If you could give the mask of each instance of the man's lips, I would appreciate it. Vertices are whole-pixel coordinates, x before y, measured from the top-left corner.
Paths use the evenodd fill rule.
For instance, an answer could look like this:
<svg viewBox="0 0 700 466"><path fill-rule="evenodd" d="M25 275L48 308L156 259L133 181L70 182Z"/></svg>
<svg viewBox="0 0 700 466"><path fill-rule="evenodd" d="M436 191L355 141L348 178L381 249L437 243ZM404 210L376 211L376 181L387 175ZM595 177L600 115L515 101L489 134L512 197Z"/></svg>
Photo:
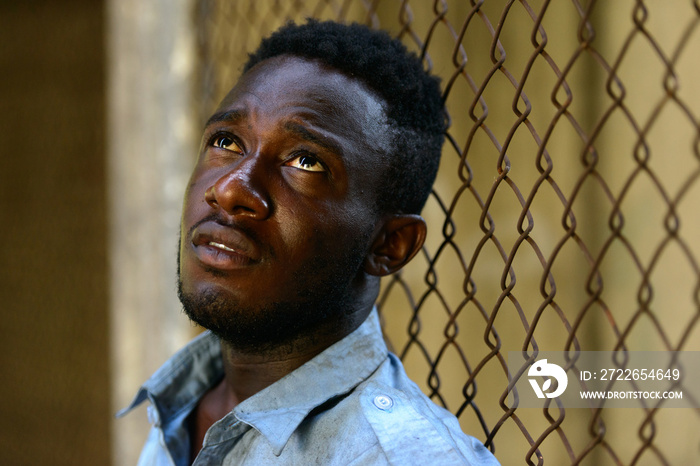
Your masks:
<svg viewBox="0 0 700 466"><path fill-rule="evenodd" d="M207 266L217 269L226 270L236 269L260 261L260 251L244 233L235 227L223 225L213 221L206 221L196 226L191 235L191 241L194 251L200 262Z"/></svg>

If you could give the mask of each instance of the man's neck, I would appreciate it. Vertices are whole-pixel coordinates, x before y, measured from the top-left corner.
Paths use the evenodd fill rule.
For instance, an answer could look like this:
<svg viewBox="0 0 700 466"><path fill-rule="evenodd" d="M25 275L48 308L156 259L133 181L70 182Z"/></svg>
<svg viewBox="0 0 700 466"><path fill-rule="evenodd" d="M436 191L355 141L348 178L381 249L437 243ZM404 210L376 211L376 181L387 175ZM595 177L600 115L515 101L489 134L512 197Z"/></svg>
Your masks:
<svg viewBox="0 0 700 466"><path fill-rule="evenodd" d="M260 351L254 352L242 350L229 342L221 341L221 347L224 370L225 395L227 399L226 406L232 408L282 378L307 362L335 343L349 334L362 324L371 310L371 307L345 316L343 320L326 324L290 341L275 345L269 345Z"/></svg>

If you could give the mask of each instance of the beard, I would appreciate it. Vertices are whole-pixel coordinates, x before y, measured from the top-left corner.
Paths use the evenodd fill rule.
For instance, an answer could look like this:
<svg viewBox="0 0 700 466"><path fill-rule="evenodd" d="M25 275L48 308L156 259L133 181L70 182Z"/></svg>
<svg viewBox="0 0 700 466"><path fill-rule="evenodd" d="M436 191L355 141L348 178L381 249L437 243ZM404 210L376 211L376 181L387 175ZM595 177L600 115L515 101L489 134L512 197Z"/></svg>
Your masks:
<svg viewBox="0 0 700 466"><path fill-rule="evenodd" d="M355 296L353 283L363 272L361 267L365 256L365 249L369 236L359 239L339 260L336 256L329 260L330 255L319 254L294 273L294 292L287 301L265 303L258 306L243 306L240 299L228 293L210 288L196 293L184 291L180 271L179 246L178 251L178 295L185 313L193 322L207 329L236 349L247 353L260 352L289 344L302 337L313 339L315 332L334 321L341 323L344 315L354 313ZM221 273L211 269L212 274Z"/></svg>

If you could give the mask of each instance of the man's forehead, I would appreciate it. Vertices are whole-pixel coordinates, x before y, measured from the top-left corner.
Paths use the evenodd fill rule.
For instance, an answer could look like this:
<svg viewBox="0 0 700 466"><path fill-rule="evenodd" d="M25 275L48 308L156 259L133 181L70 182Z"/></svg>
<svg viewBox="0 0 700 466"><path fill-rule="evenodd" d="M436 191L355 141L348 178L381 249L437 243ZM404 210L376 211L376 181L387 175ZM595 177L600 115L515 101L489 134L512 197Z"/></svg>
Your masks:
<svg viewBox="0 0 700 466"><path fill-rule="evenodd" d="M262 61L245 73L220 104L216 114L228 112L239 112L244 116L248 116L248 108L253 107L269 108L279 112L287 108L297 112L299 116L336 122L354 126L348 117L359 125L355 130L367 133L381 146L386 146L388 127L384 100L363 83L317 61L288 55L283 55ZM383 151L388 147L380 147Z"/></svg>
<svg viewBox="0 0 700 466"><path fill-rule="evenodd" d="M286 97L291 92L296 92L316 102L327 105L344 107L351 101L357 106L367 107L365 113L375 116L385 115L385 101L361 82L317 61L289 55L282 55L262 61L242 75L236 84L222 102L221 106L230 105L234 99L248 92L261 99Z"/></svg>

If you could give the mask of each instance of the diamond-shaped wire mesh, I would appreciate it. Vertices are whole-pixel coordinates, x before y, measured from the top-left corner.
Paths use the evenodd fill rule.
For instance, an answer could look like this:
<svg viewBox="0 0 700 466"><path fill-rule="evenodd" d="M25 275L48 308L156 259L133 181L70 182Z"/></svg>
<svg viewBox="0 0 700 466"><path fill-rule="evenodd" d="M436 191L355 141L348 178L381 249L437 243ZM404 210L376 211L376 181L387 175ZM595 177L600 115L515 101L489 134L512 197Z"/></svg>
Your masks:
<svg viewBox="0 0 700 466"><path fill-rule="evenodd" d="M380 302L387 338L413 378L433 400L457 414L465 431L482 439L504 464L689 464L699 461L700 409L653 409L641 404L638 409L565 409L555 403L543 411L509 406L505 400L517 374L507 373L506 352L521 351L531 358L539 351L571 351L573 363L577 351L648 350L700 350L700 240L700 219L696 211L700 195L700 86L692 79L700 74L700 7L697 0L649 1L617 0L613 2L575 1L261 0L241 1L203 0L195 12L203 71L200 77L201 115L205 118L237 79L244 60L262 38L288 20L302 21L307 17L362 23L391 32L425 60L426 66L441 78L451 123L435 190L424 212L430 230L424 251L402 273L384 282Z"/></svg>

